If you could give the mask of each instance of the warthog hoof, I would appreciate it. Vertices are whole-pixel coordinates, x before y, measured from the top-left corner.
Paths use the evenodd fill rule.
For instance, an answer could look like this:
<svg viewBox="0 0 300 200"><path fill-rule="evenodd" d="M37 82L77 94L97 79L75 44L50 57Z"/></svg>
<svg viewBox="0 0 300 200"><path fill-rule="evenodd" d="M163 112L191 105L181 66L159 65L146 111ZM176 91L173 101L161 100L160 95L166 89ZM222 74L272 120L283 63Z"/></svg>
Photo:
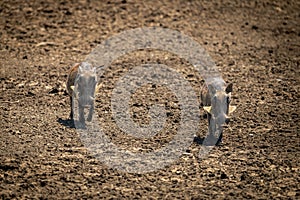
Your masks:
<svg viewBox="0 0 300 200"><path fill-rule="evenodd" d="M91 122L92 120L92 116L88 116L87 119L88 122Z"/></svg>
<svg viewBox="0 0 300 200"><path fill-rule="evenodd" d="M221 144L222 142L222 135L218 136L220 137L218 138L213 135L208 135L204 141L203 144L205 146L215 146L215 145L217 146Z"/></svg>
<svg viewBox="0 0 300 200"><path fill-rule="evenodd" d="M75 127L78 129L86 129L86 126L84 121L83 123L79 121L75 124Z"/></svg>

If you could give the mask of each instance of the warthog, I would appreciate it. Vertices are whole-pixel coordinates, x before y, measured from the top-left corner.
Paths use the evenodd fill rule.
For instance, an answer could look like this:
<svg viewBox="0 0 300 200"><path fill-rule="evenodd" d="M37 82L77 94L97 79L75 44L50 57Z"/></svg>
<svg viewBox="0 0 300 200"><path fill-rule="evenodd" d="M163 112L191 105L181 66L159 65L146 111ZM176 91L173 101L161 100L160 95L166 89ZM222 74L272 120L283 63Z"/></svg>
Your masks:
<svg viewBox="0 0 300 200"><path fill-rule="evenodd" d="M213 142L216 141L216 145L220 144L222 141L223 132L223 128L224 124L228 124L230 120L229 119L228 115L233 112L237 108L234 106L230 106L232 88L233 84L231 83L227 85L215 83L213 84L203 85L201 91L201 104L207 113L208 122L209 130L209 134L207 142L208 145L214 145Z"/></svg>
<svg viewBox="0 0 300 200"><path fill-rule="evenodd" d="M67 91L70 97L70 104L71 108L70 117L73 120L74 115L73 110L73 98L74 96L77 100L78 98L79 116L79 122L83 125L85 124L84 109L85 107L89 107L89 113L87 119L87 121L91 121L94 110L94 104L95 92L97 81L97 79L96 68L94 67L90 64L86 62L81 62L83 63L77 63L73 65L69 72L69 73L66 86L67 86Z"/></svg>

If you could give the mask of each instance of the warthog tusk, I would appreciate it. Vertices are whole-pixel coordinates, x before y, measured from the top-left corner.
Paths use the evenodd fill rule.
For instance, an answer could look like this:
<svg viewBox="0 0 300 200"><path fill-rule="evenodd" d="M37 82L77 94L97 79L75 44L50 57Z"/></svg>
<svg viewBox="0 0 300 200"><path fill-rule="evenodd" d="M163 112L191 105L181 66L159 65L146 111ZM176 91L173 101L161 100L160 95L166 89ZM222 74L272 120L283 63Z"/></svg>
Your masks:
<svg viewBox="0 0 300 200"><path fill-rule="evenodd" d="M229 111L228 112L229 114L235 111L236 110L236 106L229 106Z"/></svg>
<svg viewBox="0 0 300 200"><path fill-rule="evenodd" d="M211 113L211 106L204 106L203 108L206 112Z"/></svg>

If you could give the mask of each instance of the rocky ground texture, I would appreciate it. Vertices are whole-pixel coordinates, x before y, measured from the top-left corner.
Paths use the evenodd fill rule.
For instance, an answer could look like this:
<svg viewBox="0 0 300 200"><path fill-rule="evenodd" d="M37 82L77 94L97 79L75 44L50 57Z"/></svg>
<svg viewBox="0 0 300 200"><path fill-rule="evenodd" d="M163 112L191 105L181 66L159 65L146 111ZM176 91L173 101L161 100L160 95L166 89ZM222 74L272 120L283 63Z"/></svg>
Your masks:
<svg viewBox="0 0 300 200"><path fill-rule="evenodd" d="M47 1L3 0L0 4L0 121L0 198L5 199L98 199L102 198L155 199L296 199L300 198L299 140L300 56L300 1L273 1L269 0L253 1L226 0L221 2L217 1L188 1L184 0L168 1L136 1L132 0L112 1L81 0L77 1ZM204 47L213 59L226 81L234 84L232 104L237 106L229 126L225 128L223 144L212 149L207 158L199 159L200 143L194 141L183 155L171 165L162 169L143 174L123 172L109 166L92 156L83 143L79 132L68 122L69 108L69 100L65 90L67 71L72 63L82 61L99 44L110 37L127 29L154 26L176 30L188 35ZM155 50L132 53L116 60L108 70L101 76L99 93L96 100L96 113L106 134L116 145L134 152L151 151L167 144L176 134L180 121L180 107L174 94L165 88L147 85L136 91L131 101L131 111L133 119L136 123L145 123L149 118L147 111L150 105L158 101L165 105L168 117L164 131L153 138L142 140L122 133L111 116L110 97L115 84L124 74L134 66L151 62L156 62L167 65L179 72L191 85L198 94L203 81L201 77L186 60ZM207 131L207 124L204 113L201 109L198 136L203 138Z"/></svg>

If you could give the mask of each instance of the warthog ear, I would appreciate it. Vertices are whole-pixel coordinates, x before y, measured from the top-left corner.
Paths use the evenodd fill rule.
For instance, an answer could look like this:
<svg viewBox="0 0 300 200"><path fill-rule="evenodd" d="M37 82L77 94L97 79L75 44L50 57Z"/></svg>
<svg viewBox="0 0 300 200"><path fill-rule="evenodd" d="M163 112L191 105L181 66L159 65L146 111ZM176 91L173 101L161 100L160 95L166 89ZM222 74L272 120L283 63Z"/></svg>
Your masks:
<svg viewBox="0 0 300 200"><path fill-rule="evenodd" d="M82 67L82 63L81 62L78 68L78 72L80 75L83 71Z"/></svg>
<svg viewBox="0 0 300 200"><path fill-rule="evenodd" d="M225 91L227 94L231 93L233 89L233 84L231 83L227 85Z"/></svg>
<svg viewBox="0 0 300 200"><path fill-rule="evenodd" d="M228 112L229 114L235 111L236 110L236 106L229 106L229 111Z"/></svg>
<svg viewBox="0 0 300 200"><path fill-rule="evenodd" d="M206 112L211 113L211 106L204 106L203 108Z"/></svg>

